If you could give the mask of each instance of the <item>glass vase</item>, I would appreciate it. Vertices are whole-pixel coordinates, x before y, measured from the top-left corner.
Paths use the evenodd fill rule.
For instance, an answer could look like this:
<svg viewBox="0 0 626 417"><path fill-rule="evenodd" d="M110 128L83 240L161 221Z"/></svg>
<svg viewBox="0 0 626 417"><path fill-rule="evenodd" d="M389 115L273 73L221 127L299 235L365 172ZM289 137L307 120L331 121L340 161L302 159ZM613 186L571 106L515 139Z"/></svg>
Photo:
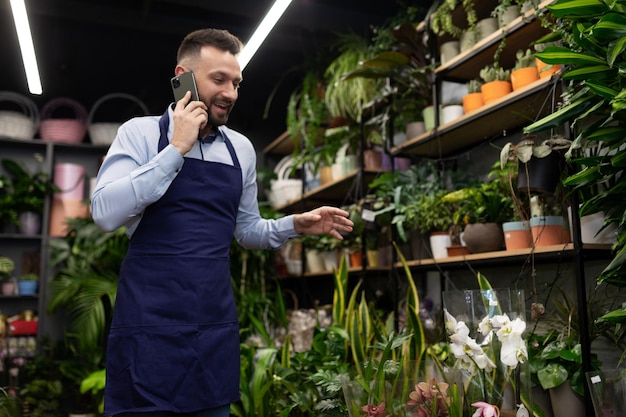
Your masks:
<svg viewBox="0 0 626 417"><path fill-rule="evenodd" d="M472 415L476 409L472 404L478 402L485 402L498 407L502 416L515 416L522 403L532 416L532 408L530 404L530 379L527 367L527 348L523 334L526 327L524 294L522 290L500 289L490 290L456 290L443 292L444 313L449 346L453 354L454 367L460 370L463 376L464 391L464 415Z"/></svg>

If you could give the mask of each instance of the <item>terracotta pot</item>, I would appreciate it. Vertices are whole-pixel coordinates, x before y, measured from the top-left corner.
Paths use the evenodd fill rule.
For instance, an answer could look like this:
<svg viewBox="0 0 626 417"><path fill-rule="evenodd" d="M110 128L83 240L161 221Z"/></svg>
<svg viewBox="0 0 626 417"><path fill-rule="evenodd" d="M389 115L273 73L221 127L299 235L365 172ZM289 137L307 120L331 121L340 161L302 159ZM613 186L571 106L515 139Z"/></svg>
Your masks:
<svg viewBox="0 0 626 417"><path fill-rule="evenodd" d="M532 236L529 221L513 221L503 223L502 227L503 231L506 250L512 250L532 247Z"/></svg>
<svg viewBox="0 0 626 417"><path fill-rule="evenodd" d="M565 236L570 234L564 227L564 218L561 216L539 216L530 218L531 232L535 247L558 245L566 243L570 240Z"/></svg>
<svg viewBox="0 0 626 417"><path fill-rule="evenodd" d="M450 246L446 248L447 250L448 257L459 256L466 255L470 253L470 252L466 246L458 245L454 246Z"/></svg>
<svg viewBox="0 0 626 417"><path fill-rule="evenodd" d="M518 90L538 80L539 79L539 75L536 67L526 67L511 71L511 82L513 91Z"/></svg>
<svg viewBox="0 0 626 417"><path fill-rule="evenodd" d="M476 92L474 93L469 93L462 98L462 102L465 114L469 113L481 107L485 104L483 98L482 92Z"/></svg>
<svg viewBox="0 0 626 417"><path fill-rule="evenodd" d="M547 64L537 58L536 59L537 69L539 77L542 78L549 77L561 69L561 65L560 64L556 64L549 67L549 64Z"/></svg>
<svg viewBox="0 0 626 417"><path fill-rule="evenodd" d="M349 257L349 259L350 267L354 268L356 267L360 267L362 266L363 258L361 250L359 250L354 252L350 252Z"/></svg>
<svg viewBox="0 0 626 417"><path fill-rule="evenodd" d="M512 90L512 84L508 81L493 81L485 83L481 86L481 90L483 97L484 103L488 104L496 100L509 94Z"/></svg>
<svg viewBox="0 0 626 417"><path fill-rule="evenodd" d="M494 223L473 223L465 226L463 236L465 244L471 253L479 253L497 251L502 250L504 243L504 236L500 224Z"/></svg>

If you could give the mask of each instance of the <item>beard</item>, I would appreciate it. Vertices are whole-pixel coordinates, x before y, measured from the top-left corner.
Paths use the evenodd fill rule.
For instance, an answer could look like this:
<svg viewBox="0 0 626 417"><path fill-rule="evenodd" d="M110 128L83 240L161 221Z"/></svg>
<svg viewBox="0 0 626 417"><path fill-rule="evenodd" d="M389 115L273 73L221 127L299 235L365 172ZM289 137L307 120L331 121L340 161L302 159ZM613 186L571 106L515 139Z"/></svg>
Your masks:
<svg viewBox="0 0 626 417"><path fill-rule="evenodd" d="M225 125L227 122L234 105L234 101L230 100L216 99L212 99L208 104L208 125L217 127L218 126Z"/></svg>

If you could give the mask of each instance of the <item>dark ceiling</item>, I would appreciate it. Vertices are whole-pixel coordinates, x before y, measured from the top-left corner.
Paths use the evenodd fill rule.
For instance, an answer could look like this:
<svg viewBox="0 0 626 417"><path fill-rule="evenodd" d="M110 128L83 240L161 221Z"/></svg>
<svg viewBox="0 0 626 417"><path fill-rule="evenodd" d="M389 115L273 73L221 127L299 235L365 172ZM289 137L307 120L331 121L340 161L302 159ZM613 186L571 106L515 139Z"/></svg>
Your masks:
<svg viewBox="0 0 626 417"><path fill-rule="evenodd" d="M246 42L274 0L203 1L199 0L26 0L44 91L43 96L31 96L40 107L52 98L67 97L78 100L88 111L99 97L115 92L124 92L140 98L154 114L161 113L171 98L169 80L173 72L177 47L184 35L195 29L206 27L226 28ZM259 147L283 131L287 98L307 66L319 59L327 59L337 33L353 32L369 36L371 26L382 24L400 8L393 0L293 0L282 19L246 68L239 101L231 117L230 125L251 137ZM29 95L27 87L8 0L0 0L0 57L0 90L9 90ZM267 117L263 116L267 99L278 84L278 92Z"/></svg>

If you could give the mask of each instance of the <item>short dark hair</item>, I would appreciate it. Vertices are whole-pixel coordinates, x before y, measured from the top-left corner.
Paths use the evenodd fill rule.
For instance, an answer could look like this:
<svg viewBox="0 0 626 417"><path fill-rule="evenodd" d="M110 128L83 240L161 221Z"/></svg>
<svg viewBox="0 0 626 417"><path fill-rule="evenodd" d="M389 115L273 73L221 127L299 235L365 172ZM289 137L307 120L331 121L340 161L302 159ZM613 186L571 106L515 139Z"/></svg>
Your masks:
<svg viewBox="0 0 626 417"><path fill-rule="evenodd" d="M210 46L215 47L223 51L227 51L234 55L238 55L243 46L242 42L237 37L226 30L208 28L194 31L188 34L182 41L177 53L177 62L181 62L182 59L192 57L199 55L202 48L206 46Z"/></svg>

